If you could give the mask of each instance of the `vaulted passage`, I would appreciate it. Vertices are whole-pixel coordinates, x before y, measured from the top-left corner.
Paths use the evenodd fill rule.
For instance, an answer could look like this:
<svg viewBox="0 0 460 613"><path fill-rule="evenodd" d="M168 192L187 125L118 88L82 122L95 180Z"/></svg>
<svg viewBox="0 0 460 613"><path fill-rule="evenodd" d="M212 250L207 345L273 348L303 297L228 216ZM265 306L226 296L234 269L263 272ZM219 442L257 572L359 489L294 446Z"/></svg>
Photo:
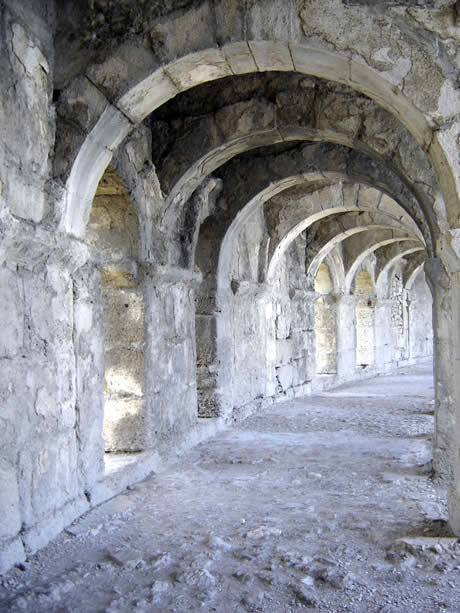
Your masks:
<svg viewBox="0 0 460 613"><path fill-rule="evenodd" d="M0 606L8 611L26 610L38 613L56 609L89 613L104 610L124 612L132 611L257 610L271 612L290 610L348 611L409 610L419 611L458 610L460 588L457 580L460 555L458 540L449 536L445 490L437 488L431 478L431 448L434 427L432 369L428 364L405 370L399 375L374 379L298 400L276 404L261 415L250 417L234 428L199 445L166 470L148 479L94 510L73 525L28 566L27 574L16 570L0 596Z"/></svg>
<svg viewBox="0 0 460 613"><path fill-rule="evenodd" d="M271 410L324 393L339 409L343 398L332 394L341 386L433 362L434 431L430 457L434 478L448 489L449 529L460 536L460 385L460 239L460 116L459 7L453 1L281 0L170 0L163 2L96 0L3 0L0 9L0 355L0 501L0 575L25 562L77 518L154 473L191 448L258 415L265 415L270 429ZM416 514L411 532L420 532Z"/></svg>

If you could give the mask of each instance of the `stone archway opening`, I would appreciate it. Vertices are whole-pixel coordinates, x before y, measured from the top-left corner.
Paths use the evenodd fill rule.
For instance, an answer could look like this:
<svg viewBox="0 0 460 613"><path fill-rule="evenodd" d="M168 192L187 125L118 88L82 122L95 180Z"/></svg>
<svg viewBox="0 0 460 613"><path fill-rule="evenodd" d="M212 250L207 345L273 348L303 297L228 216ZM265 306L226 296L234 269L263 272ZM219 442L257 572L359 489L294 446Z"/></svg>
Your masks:
<svg viewBox="0 0 460 613"><path fill-rule="evenodd" d="M114 170L109 167L104 174L98 186L91 210L86 239L88 243L98 249L101 266L102 304L104 326L104 417L102 433L105 453L125 453L142 451L144 447L144 304L142 272L137 263L139 234L137 216L122 180Z"/></svg>
<svg viewBox="0 0 460 613"><path fill-rule="evenodd" d="M355 282L354 293L358 298L355 309L356 325L356 366L363 368L367 368L373 366L375 362L375 352L376 348L375 337L375 289L372 279L367 271L361 271L357 276Z"/></svg>
<svg viewBox="0 0 460 613"><path fill-rule="evenodd" d="M328 375L337 373L336 309L335 308L335 300L332 294L333 290L333 285L327 264L323 263L319 266L315 280L314 287L316 293L321 294L315 303L315 335L316 343L315 347L316 363L316 375Z"/></svg>

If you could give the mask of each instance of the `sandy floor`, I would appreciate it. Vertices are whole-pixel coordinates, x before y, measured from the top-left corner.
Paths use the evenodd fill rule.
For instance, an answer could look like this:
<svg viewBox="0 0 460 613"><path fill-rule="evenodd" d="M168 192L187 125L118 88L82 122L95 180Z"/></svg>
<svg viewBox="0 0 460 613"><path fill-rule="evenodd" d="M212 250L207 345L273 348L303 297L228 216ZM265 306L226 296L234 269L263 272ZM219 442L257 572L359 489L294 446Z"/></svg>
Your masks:
<svg viewBox="0 0 460 613"><path fill-rule="evenodd" d="M0 583L0 610L40 612L126 612L253 611L280 612L301 610L371 612L460 612L460 546L446 529L446 493L430 479L431 437L433 429L432 377L429 368L416 368L395 377L382 378L347 386L321 395L279 405L194 448L165 472L151 477L86 515L28 562L24 570L14 569Z"/></svg>

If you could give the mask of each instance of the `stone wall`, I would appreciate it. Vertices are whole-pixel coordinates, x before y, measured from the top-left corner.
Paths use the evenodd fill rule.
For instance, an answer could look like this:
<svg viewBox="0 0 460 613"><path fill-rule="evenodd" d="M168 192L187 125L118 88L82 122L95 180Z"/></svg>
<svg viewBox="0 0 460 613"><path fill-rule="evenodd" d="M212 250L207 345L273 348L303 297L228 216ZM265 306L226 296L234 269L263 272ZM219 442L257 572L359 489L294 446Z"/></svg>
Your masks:
<svg viewBox="0 0 460 613"><path fill-rule="evenodd" d="M433 342L432 297L431 292L426 282L424 274L422 270L417 276L413 287L407 291L407 305L409 321L408 332L408 351L410 359L416 359L433 353Z"/></svg>
<svg viewBox="0 0 460 613"><path fill-rule="evenodd" d="M0 7L0 299L3 316L0 337L0 470L1 484L0 573L41 546L81 513L157 467L164 459L219 426L274 401L394 368L399 364L431 355L431 297L422 274L408 286L409 272L428 256L435 310L437 410L436 464L452 477L456 463L460 483L457 447L458 399L458 231L458 33L453 6L408 9L407 3L369 6L340 0L238 4L232 0L157 3L125 2L117 13L106 3L41 0L5 0ZM111 452L130 452L130 470L108 474L103 435ZM329 266L332 287L325 294L313 288L320 261ZM365 270L375 287L358 297L354 278ZM366 318L365 335L355 333Z"/></svg>

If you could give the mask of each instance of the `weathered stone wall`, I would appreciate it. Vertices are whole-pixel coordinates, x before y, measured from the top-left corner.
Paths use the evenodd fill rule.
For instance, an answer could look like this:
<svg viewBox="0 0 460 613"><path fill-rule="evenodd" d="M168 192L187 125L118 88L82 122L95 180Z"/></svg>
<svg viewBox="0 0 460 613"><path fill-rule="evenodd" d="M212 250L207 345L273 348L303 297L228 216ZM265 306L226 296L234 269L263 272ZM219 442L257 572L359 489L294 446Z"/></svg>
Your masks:
<svg viewBox="0 0 460 613"><path fill-rule="evenodd" d="M407 292L408 312L409 324L408 328L409 346L409 359L416 359L425 356L433 355L433 347L432 294L426 282L424 274L422 270L418 275L412 288Z"/></svg>
<svg viewBox="0 0 460 613"><path fill-rule="evenodd" d="M313 349L314 345L314 294L307 289L305 270L305 237L302 233L290 245L279 267L279 273L274 311L275 317L276 350L275 369L276 391L278 397L291 397L295 394L301 394L309 391L309 383L315 370Z"/></svg>
<svg viewBox="0 0 460 613"><path fill-rule="evenodd" d="M262 210L257 210L247 221L241 229L234 243L232 260L231 285L233 292L232 306L233 354L232 374L233 406L237 411L249 404L270 394L267 388L270 367L267 357L267 348L273 335L272 308L272 299L268 288L259 282L259 260L263 257L261 247L266 230Z"/></svg>
<svg viewBox="0 0 460 613"><path fill-rule="evenodd" d="M43 2L37 0L25 4L12 1L3 2L0 8L0 71L2 75L2 102L0 106L1 137L0 142L0 209L2 213L2 222L12 221L8 215L38 223L51 213L47 205L46 184L49 179L50 161L54 144L54 117L49 104L53 86L54 59L53 36L55 25L54 4L51 0Z"/></svg>
<svg viewBox="0 0 460 613"><path fill-rule="evenodd" d="M75 299L76 287L72 272L85 257L80 245L61 245L46 229L52 214L48 204L47 190L54 139L54 114L50 104L54 67L53 34L54 24L54 2L19 3L6 1L0 6L0 70L2 77L0 109L0 231L2 239L0 270L2 311L3 315L0 337L0 454L1 482L0 511L2 518L0 533L0 571L43 545L77 514L82 512L89 506L84 494L87 483L80 462L81 449L78 434L80 423L74 410L78 376L73 344L78 342L78 328L88 319L81 300ZM43 221L43 229L36 228Z"/></svg>
<svg viewBox="0 0 460 613"><path fill-rule="evenodd" d="M145 432L147 448L154 449L165 447L168 453L189 433L197 421L196 364L195 337L194 296L196 280L182 271L152 268L146 268L144 279L145 313L145 370L148 375L145 382Z"/></svg>
<svg viewBox="0 0 460 613"><path fill-rule="evenodd" d="M217 417L254 409L276 397L286 397L320 387L315 350L327 345L332 359L333 342L315 340L314 304L318 298L305 274L305 256L316 257L337 232L344 245L331 248L328 257L337 263L335 286L317 328L327 332L336 318L336 383L392 368L396 363L430 354L430 297L420 277L407 293L399 283L388 295L366 294L365 309L375 298L375 324L367 326L374 352L373 367L356 368L356 356L363 348L356 338L356 296L348 295L360 266L372 272L374 283L397 242L429 255L435 300L437 432L435 462L448 475L458 472L452 513L460 527L459 401L458 370L459 205L458 28L454 4L434 3L428 11L397 2L376 4L316 0L237 3L232 0L154 3L129 1L113 11L114 4L5 0L0 7L0 298L3 315L0 337L0 467L1 485L0 572L46 542L77 515L110 494L104 474L103 417L114 398L129 420L106 436L110 449L169 453L198 430L198 416ZM87 227L97 185L110 161L125 183L135 211L105 215L107 193L98 195L93 209L101 218ZM256 214L242 224L233 248L228 285L219 289L219 252L236 219L245 219L247 202ZM289 244L273 277L267 282L268 261ZM179 103L158 116L142 123L152 110L174 98ZM374 260L369 254L379 237L385 252ZM312 216L311 242L302 235L308 215ZM366 223L373 226L359 236L351 234L353 223L361 231ZM197 99L188 113L187 91ZM104 408L104 376L109 390Z"/></svg>

